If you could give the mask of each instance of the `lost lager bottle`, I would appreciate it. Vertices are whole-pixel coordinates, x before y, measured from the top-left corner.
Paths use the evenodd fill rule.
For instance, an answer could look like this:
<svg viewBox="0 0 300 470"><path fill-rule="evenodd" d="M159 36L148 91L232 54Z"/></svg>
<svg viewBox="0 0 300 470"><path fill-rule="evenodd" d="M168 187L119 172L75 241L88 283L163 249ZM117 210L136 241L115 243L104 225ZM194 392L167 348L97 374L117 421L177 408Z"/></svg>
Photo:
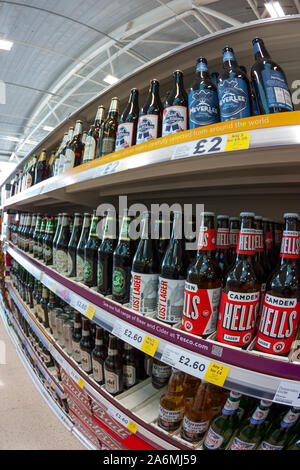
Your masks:
<svg viewBox="0 0 300 470"><path fill-rule="evenodd" d="M104 116L105 110L104 106L100 105L98 109L95 120L89 131L86 139L83 159L83 163L85 163L94 160L96 157L96 152L100 134L101 126L104 121Z"/></svg>
<svg viewBox="0 0 300 470"><path fill-rule="evenodd" d="M67 274L68 264L68 246L70 238L69 223L69 216L66 212L62 214L62 219L60 231L57 242L56 247L56 268L59 274Z"/></svg>
<svg viewBox="0 0 300 470"><path fill-rule="evenodd" d="M289 438L291 431L297 422L300 412L300 408L293 407L286 413L280 423L273 423L268 431L264 436L263 439L258 448L258 450L282 450L285 446Z"/></svg>
<svg viewBox="0 0 300 470"><path fill-rule="evenodd" d="M136 143L138 144L142 143L161 137L162 127L162 119L163 107L160 99L159 90L159 81L155 79L150 82L150 87L147 99L140 112L139 121L138 119L137 138Z"/></svg>
<svg viewBox="0 0 300 470"><path fill-rule="evenodd" d="M81 234L82 230L82 219L81 214L75 212L74 216L74 220L73 229L68 247L68 268L67 277L75 277L76 275L76 254L77 248Z"/></svg>
<svg viewBox="0 0 300 470"><path fill-rule="evenodd" d="M113 254L116 247L117 242L116 233L116 219L114 215L113 211L109 210L105 222L105 226L104 230L103 239L98 250L97 280L98 291L103 295L111 295L112 291L112 282L113 260Z"/></svg>
<svg viewBox="0 0 300 470"><path fill-rule="evenodd" d="M104 363L105 385L106 391L114 396L123 391L123 366L122 359L118 350L117 342L117 338L112 335L109 335L109 339L108 354L106 359Z"/></svg>
<svg viewBox="0 0 300 470"><path fill-rule="evenodd" d="M84 213L84 217L82 230L81 234L76 251L76 280L81 283L84 279L84 249L89 237L90 228L91 222L91 215L88 213Z"/></svg>
<svg viewBox="0 0 300 470"><path fill-rule="evenodd" d="M162 136L165 136L188 130L188 97L186 92L184 88L183 79L183 74L180 70L176 70L173 74L174 82L173 87L166 101L164 108L163 115L162 132Z"/></svg>
<svg viewBox="0 0 300 470"><path fill-rule="evenodd" d="M101 241L98 236L97 232L97 228L100 218L94 213L92 220L90 232L89 237L86 244L84 248L84 284L89 287L93 287L97 285L97 265L98 249L100 245Z"/></svg>
<svg viewBox="0 0 300 470"><path fill-rule="evenodd" d="M130 147L136 144L137 123L139 116L139 104L138 100L139 96L139 92L137 88L133 88L130 93L129 101L120 119L117 135L116 142L116 151L122 150L122 149Z"/></svg>
<svg viewBox="0 0 300 470"><path fill-rule="evenodd" d="M182 422L184 416L185 408L185 402L184 398L183 387L184 373L178 370L173 369L171 377L169 381L166 393L162 396L160 400L159 409L158 426L167 431L171 433L177 430L180 426Z"/></svg>

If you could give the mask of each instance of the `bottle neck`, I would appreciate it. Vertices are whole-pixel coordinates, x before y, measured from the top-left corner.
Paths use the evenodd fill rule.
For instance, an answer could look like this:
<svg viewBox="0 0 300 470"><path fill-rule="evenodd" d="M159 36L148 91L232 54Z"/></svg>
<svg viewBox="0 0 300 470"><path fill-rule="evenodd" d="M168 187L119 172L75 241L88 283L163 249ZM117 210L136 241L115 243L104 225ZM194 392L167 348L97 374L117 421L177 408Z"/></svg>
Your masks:
<svg viewBox="0 0 300 470"><path fill-rule="evenodd" d="M257 60L260 59L269 59L271 58L262 40L257 42L255 42L253 46L254 50L255 59Z"/></svg>
<svg viewBox="0 0 300 470"><path fill-rule="evenodd" d="M223 54L223 68L227 69L228 67L229 69L238 67L238 64L234 54L232 51L225 51Z"/></svg>
<svg viewBox="0 0 300 470"><path fill-rule="evenodd" d="M200 78L205 79L209 78L209 74L207 64L204 62L199 62L197 63L196 72L196 76Z"/></svg>

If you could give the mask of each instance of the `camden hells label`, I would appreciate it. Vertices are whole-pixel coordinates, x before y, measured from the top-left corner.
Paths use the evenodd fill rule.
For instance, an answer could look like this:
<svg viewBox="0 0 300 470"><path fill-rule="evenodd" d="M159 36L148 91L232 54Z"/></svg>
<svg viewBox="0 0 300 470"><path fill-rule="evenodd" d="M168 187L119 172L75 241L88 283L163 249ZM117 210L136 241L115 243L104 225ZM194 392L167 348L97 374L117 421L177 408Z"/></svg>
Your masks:
<svg viewBox="0 0 300 470"><path fill-rule="evenodd" d="M212 251L215 250L215 231L214 229L210 229L204 226L200 227L198 242L198 250L208 251Z"/></svg>
<svg viewBox="0 0 300 470"><path fill-rule="evenodd" d="M298 259L300 256L300 232L296 231L284 231L281 243L280 257L285 258L289 258Z"/></svg>
<svg viewBox="0 0 300 470"><path fill-rule="evenodd" d="M227 293L223 292L220 307L216 341L240 347L248 345L252 340L254 335L255 323L259 306L260 292L246 293L230 291Z"/></svg>
<svg viewBox="0 0 300 470"><path fill-rule="evenodd" d="M239 233L237 247L237 251L236 249L237 254L255 255L256 251L256 240L257 232L255 229L251 229L243 228Z"/></svg>
<svg viewBox="0 0 300 470"><path fill-rule="evenodd" d="M264 251L264 247L263 232L262 230L256 230L255 241L256 252L262 252Z"/></svg>
<svg viewBox="0 0 300 470"><path fill-rule="evenodd" d="M182 328L183 330L196 335L208 335L212 333L216 330L218 310L221 293L221 288L209 289L199 289L197 285L186 282L185 284L184 301L182 321Z"/></svg>
<svg viewBox="0 0 300 470"><path fill-rule="evenodd" d="M230 245L230 233L228 228L219 228L217 229L216 240L216 248L225 249L229 249Z"/></svg>
<svg viewBox="0 0 300 470"><path fill-rule="evenodd" d="M297 298L286 298L274 296L266 293L264 300L259 328L257 334L255 345L256 348L264 352L272 354L286 354L289 352L296 333L297 324L299 323L300 315L300 303Z"/></svg>
<svg viewBox="0 0 300 470"><path fill-rule="evenodd" d="M231 228L229 237L230 239L230 247L236 249L238 241L239 231L241 230L237 229L232 229Z"/></svg>

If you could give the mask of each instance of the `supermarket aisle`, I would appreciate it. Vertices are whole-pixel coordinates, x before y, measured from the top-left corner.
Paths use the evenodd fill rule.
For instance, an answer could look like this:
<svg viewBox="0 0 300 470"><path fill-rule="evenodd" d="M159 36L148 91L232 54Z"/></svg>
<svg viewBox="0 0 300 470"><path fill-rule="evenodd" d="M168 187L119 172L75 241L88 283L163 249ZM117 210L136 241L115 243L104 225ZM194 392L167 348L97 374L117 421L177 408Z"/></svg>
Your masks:
<svg viewBox="0 0 300 470"><path fill-rule="evenodd" d="M0 319L0 341L4 341L6 346L6 365L0 365L0 450L81 450L85 449L77 439L64 426L52 412L32 382L25 369L6 331L1 318Z"/></svg>

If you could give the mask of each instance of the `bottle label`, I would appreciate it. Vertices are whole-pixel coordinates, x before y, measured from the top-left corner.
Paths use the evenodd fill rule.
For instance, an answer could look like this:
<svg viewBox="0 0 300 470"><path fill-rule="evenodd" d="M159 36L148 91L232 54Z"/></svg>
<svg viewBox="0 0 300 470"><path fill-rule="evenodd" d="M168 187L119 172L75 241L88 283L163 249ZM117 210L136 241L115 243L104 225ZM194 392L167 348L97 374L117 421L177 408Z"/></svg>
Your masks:
<svg viewBox="0 0 300 470"><path fill-rule="evenodd" d="M248 345L252 341L254 333L255 323L259 305L260 292L248 293L243 293L230 291L227 293L223 292L220 306L216 340L228 344L240 347Z"/></svg>
<svg viewBox="0 0 300 470"><path fill-rule="evenodd" d="M44 249L44 261L47 262L53 261L52 260L52 248L48 246L45 246Z"/></svg>
<svg viewBox="0 0 300 470"><path fill-rule="evenodd" d="M229 229L227 228L219 228L217 229L216 240L216 248L221 249L229 249L230 243L230 238Z"/></svg>
<svg viewBox="0 0 300 470"><path fill-rule="evenodd" d="M157 307L157 300L158 284L159 274L144 274L132 272L130 295L130 308L135 311L142 314L147 314L156 313Z"/></svg>
<svg viewBox="0 0 300 470"><path fill-rule="evenodd" d="M199 231L198 248L197 247L198 250L211 251L215 250L215 230L213 229L209 229L206 227L201 226Z"/></svg>
<svg viewBox="0 0 300 470"><path fill-rule="evenodd" d="M255 346L261 351L272 354L285 354L289 352L296 333L296 329L300 318L300 302L295 298L286 298L273 296L267 293L266 294L264 300L258 332L257 333Z"/></svg>
<svg viewBox="0 0 300 470"><path fill-rule="evenodd" d="M182 317L183 305L185 282L184 280L175 280L167 279L160 277L159 280L158 307L157 318L162 321L173 324L180 322Z"/></svg>
<svg viewBox="0 0 300 470"><path fill-rule="evenodd" d="M163 407L160 404L159 406L159 418L165 422L168 423L177 423L182 420L184 411L183 409L177 410L171 411L173 410L168 410Z"/></svg>
<svg viewBox="0 0 300 470"><path fill-rule="evenodd" d="M93 373L93 377L96 382L103 382L104 377L103 372L103 365L98 361L93 358L92 357Z"/></svg>
<svg viewBox="0 0 300 470"><path fill-rule="evenodd" d="M120 391L120 382L119 377L116 373L109 371L105 370L105 386L108 393L116 394L117 393Z"/></svg>
<svg viewBox="0 0 300 470"><path fill-rule="evenodd" d="M256 230L243 228L239 233L237 247L236 253L239 254L254 255L256 252L256 238L257 234Z"/></svg>
<svg viewBox="0 0 300 470"><path fill-rule="evenodd" d="M289 258L296 259L300 258L300 232L296 231L284 231L283 234L281 244L280 257L285 258Z"/></svg>
<svg viewBox="0 0 300 470"><path fill-rule="evenodd" d="M227 399L222 411L222 414L227 415L231 415L235 414L239 407L239 400L234 400L236 401L231 400L231 397L230 397ZM235 395L233 396L240 399L241 395L235 392L231 392L231 395Z"/></svg>
<svg viewBox="0 0 300 470"><path fill-rule="evenodd" d="M81 366L84 371L88 373L91 372L92 368L92 360L91 355L89 352L82 350L81 351Z"/></svg>
<svg viewBox="0 0 300 470"><path fill-rule="evenodd" d="M84 261L82 257L77 255L76 260L76 277L78 281L83 281L84 275Z"/></svg>
<svg viewBox="0 0 300 470"><path fill-rule="evenodd" d="M92 260L85 258L84 263L84 281L87 282L92 282L93 280L93 268L94 264L93 260Z"/></svg>
<svg viewBox="0 0 300 470"><path fill-rule="evenodd" d="M104 270L103 269L103 265L101 261L98 261L97 270L97 285L98 287L102 287L103 286L104 278L103 274Z"/></svg>
<svg viewBox="0 0 300 470"><path fill-rule="evenodd" d="M243 79L239 78L229 78L224 80L218 84L218 90L220 110L221 118L221 122L237 119L249 117L250 115L250 102L248 88L246 83Z"/></svg>
<svg viewBox="0 0 300 470"><path fill-rule="evenodd" d="M263 410L259 407L258 406L250 419L250 423L255 425L262 424L265 420L269 412L269 408L268 408L265 410Z"/></svg>
<svg viewBox="0 0 300 470"><path fill-rule="evenodd" d="M262 78L264 85L267 100L269 108L278 107L284 108L288 111L293 111L293 106L291 96L287 82L285 77L280 71L272 70L267 68L262 71ZM267 66L270 64L266 64L266 68Z"/></svg>
<svg viewBox="0 0 300 470"><path fill-rule="evenodd" d="M229 450L251 450L255 449L256 445L256 443L248 443L239 439L236 437L235 437L230 446Z"/></svg>
<svg viewBox="0 0 300 470"><path fill-rule="evenodd" d="M72 341L72 345L73 353L72 353L74 360L78 363L80 363L81 359L81 351L80 346L78 342Z"/></svg>
<svg viewBox="0 0 300 470"><path fill-rule="evenodd" d="M64 172L74 167L75 158L75 154L71 149L67 149L66 152L64 160L64 165L63 170Z"/></svg>
<svg viewBox="0 0 300 470"><path fill-rule="evenodd" d="M92 136L87 136L87 139L85 144L85 148L83 160L84 163L90 161L94 160L96 155L96 141L94 137Z"/></svg>
<svg viewBox="0 0 300 470"><path fill-rule="evenodd" d="M272 231L268 231L267 233L266 231L265 238L265 245L267 250L271 250L273 245L273 235Z"/></svg>
<svg viewBox="0 0 300 470"><path fill-rule="evenodd" d="M164 109L163 116L162 132L162 136L166 136L187 130L187 106L178 106L174 105Z"/></svg>
<svg viewBox="0 0 300 470"><path fill-rule="evenodd" d="M156 377L157 378L164 379L168 379L170 376L172 371L170 366L166 365L161 365L154 363L153 362L152 371L152 375Z"/></svg>
<svg viewBox="0 0 300 470"><path fill-rule="evenodd" d="M259 445L258 450L282 450L283 448L283 446L277 446L269 443L265 441L264 441Z"/></svg>
<svg viewBox="0 0 300 470"><path fill-rule="evenodd" d="M200 435L205 433L209 425L209 421L197 422L189 420L185 415L182 426L184 431L188 433L196 434L200 434Z"/></svg>
<svg viewBox="0 0 300 470"><path fill-rule="evenodd" d="M190 129L199 128L197 127L209 125L219 122L219 106L217 93L213 90L205 89L200 90L194 90L189 93L189 123Z"/></svg>
<svg viewBox="0 0 300 470"><path fill-rule="evenodd" d="M101 156L104 156L114 152L115 148L115 139L111 137L105 137L104 139L103 137L102 145Z"/></svg>
<svg viewBox="0 0 300 470"><path fill-rule="evenodd" d="M123 368L123 373L124 383L126 387L130 387L136 384L136 369L134 366L130 365L124 365Z"/></svg>
<svg viewBox="0 0 300 470"><path fill-rule="evenodd" d="M127 123L123 123L119 124L118 129L116 141L116 151L131 147L133 144L134 127L134 123L133 122L129 122Z"/></svg>
<svg viewBox="0 0 300 470"><path fill-rule="evenodd" d="M299 412L297 413L295 413L291 410L289 410L287 414L284 417L281 423L281 427L284 428L288 428L293 426L297 421L299 417Z"/></svg>
<svg viewBox="0 0 300 470"><path fill-rule="evenodd" d="M263 230L256 230L255 242L256 252L263 252L264 250L263 232Z"/></svg>
<svg viewBox="0 0 300 470"><path fill-rule="evenodd" d="M157 138L158 136L158 123L159 117L158 115L154 115L148 114L149 115L140 116L138 122L137 135L137 139L136 144L140 144Z"/></svg>
<svg viewBox="0 0 300 470"><path fill-rule="evenodd" d="M218 309L221 295L221 287L213 289L199 289L197 285L187 282L185 283L184 302L182 324L182 328L183 330L196 335L208 335L212 333L216 330Z"/></svg>
<svg viewBox="0 0 300 470"><path fill-rule="evenodd" d="M112 289L114 295L117 296L122 296L125 294L126 288L126 274L125 270L119 267L113 270Z"/></svg>
<svg viewBox="0 0 300 470"><path fill-rule="evenodd" d="M210 427L205 438L204 445L209 449L218 449L222 446L224 439L224 437L218 434L214 431L212 427Z"/></svg>
<svg viewBox="0 0 300 470"><path fill-rule="evenodd" d="M57 271L61 274L66 274L67 272L68 261L67 254L65 251L61 250L56 250L56 265Z"/></svg>
<svg viewBox="0 0 300 470"><path fill-rule="evenodd" d="M73 259L70 253L68 253L67 258L67 277L70 277L73 273L74 266L73 265Z"/></svg>

